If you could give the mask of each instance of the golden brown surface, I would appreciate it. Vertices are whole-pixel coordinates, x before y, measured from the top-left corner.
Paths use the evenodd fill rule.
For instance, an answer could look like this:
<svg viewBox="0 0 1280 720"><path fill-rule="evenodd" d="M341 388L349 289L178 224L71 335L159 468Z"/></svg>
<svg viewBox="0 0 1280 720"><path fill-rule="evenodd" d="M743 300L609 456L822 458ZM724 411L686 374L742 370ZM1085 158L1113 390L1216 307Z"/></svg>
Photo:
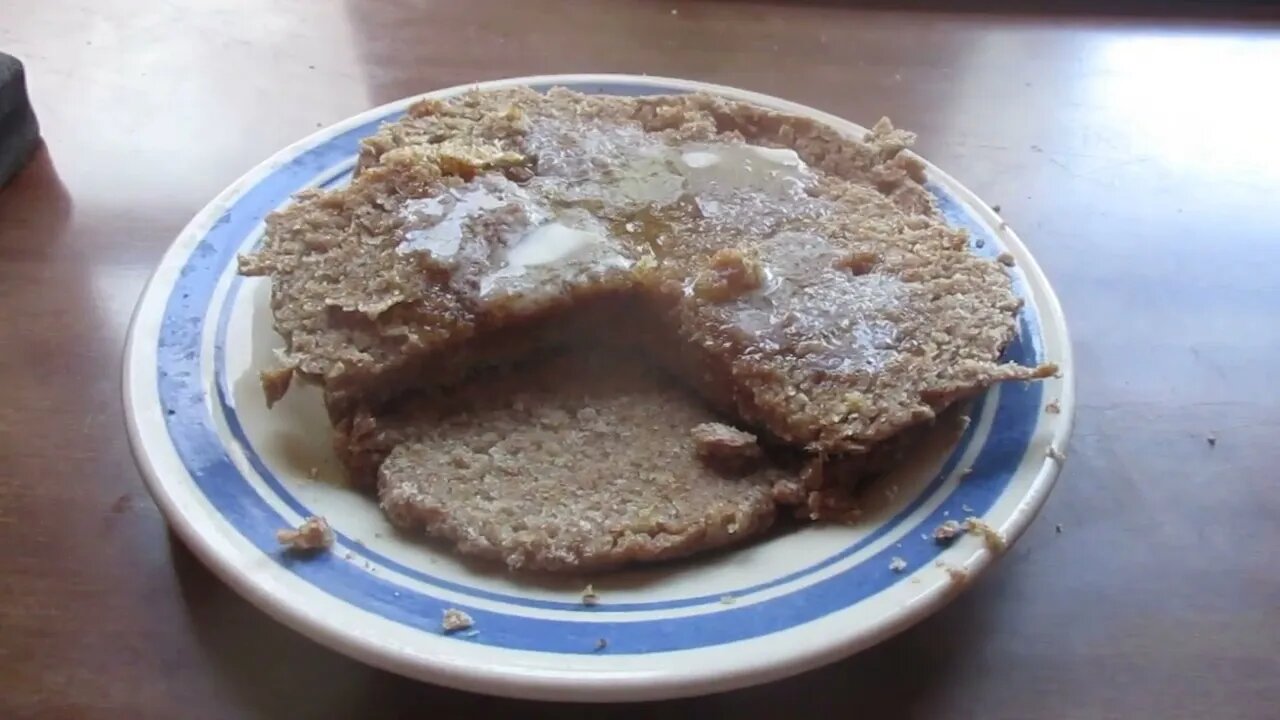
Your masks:
<svg viewBox="0 0 1280 720"><path fill-rule="evenodd" d="M1280 73L1280 25L860 10L819 3L362 2L327 0L184 0L140 12L138 3L0 0L0 47L23 58L49 148L0 198L0 372L7 394L0 416L0 718L168 719L500 716L567 719L597 717L599 709L489 699L407 681L337 655L278 625L217 581L169 535L142 486L125 443L117 370L129 311L162 250L203 204L252 165L318 126L422 89L520 73L612 70L688 76L779 94L868 124L884 113L921 134L920 152L995 204L1026 240L1061 295L1076 342L1080 403L1066 471L1040 518L994 569L933 618L861 656L770 686L701 699L613 709L614 717L804 716L1061 718L1272 718L1280 700L1280 485L1280 398L1269 381L1279 364L1280 216L1275 212L1280 114L1267 88Z"/></svg>
<svg viewBox="0 0 1280 720"><path fill-rule="evenodd" d="M262 246L238 257L241 274L270 277L273 324L287 345L279 360L335 396L354 397L373 408L413 387L440 385L440 373L423 371L502 336L518 338L565 325L558 316L636 295L624 314L604 318L607 326L631 326L652 317L663 333L639 349L653 356L678 346L681 380L740 422L785 443L823 454L856 453L999 381L1046 377L1057 367L1026 368L999 363L998 355L1013 334L1018 301L1000 264L972 253L967 235L944 224L925 188L925 164L905 150L915 138L882 118L864 137L847 137L820 123L701 93L640 99L514 88L419 102L362 144L359 173L345 188L305 192L267 218ZM270 402L276 383L264 381Z"/></svg>

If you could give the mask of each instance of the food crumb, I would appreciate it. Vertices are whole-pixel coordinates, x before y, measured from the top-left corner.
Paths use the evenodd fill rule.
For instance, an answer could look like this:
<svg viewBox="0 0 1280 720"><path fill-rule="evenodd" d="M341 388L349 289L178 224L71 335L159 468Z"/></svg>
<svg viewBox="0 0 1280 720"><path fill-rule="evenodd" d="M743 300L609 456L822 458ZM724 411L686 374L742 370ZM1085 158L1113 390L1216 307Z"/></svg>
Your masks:
<svg viewBox="0 0 1280 720"><path fill-rule="evenodd" d="M331 547L334 541L333 531L323 517L313 516L308 518L295 529L282 529L277 531L276 535L277 541L291 551L312 551L324 549Z"/></svg>
<svg viewBox="0 0 1280 720"><path fill-rule="evenodd" d="M724 248L711 255L708 269L699 275L695 281L693 289L697 296L713 302L720 303L734 299L761 287L766 275L764 267L755 257L733 248Z"/></svg>
<svg viewBox="0 0 1280 720"><path fill-rule="evenodd" d="M997 256L997 260L1002 264L1008 267L1012 267L1015 263L1015 259L1013 255L1007 252L1002 252Z"/></svg>
<svg viewBox="0 0 1280 720"><path fill-rule="evenodd" d="M993 204L991 207L992 211L996 213L1000 213L1002 209L1000 204Z"/></svg>
<svg viewBox="0 0 1280 720"><path fill-rule="evenodd" d="M906 569L907 565L906 561L903 558L894 556L889 563L889 569L896 573L901 573Z"/></svg>
<svg viewBox="0 0 1280 720"><path fill-rule="evenodd" d="M697 425L691 431L698 457L705 463L714 467L732 471L742 471L749 470L763 459L763 452L755 435L725 424L712 422Z"/></svg>
<svg viewBox="0 0 1280 720"><path fill-rule="evenodd" d="M1215 447L1217 442L1217 436L1211 433L1206 438L1207 443L1211 447Z"/></svg>
<svg viewBox="0 0 1280 720"><path fill-rule="evenodd" d="M672 9L671 11L671 15L678 15L678 9Z"/></svg>
<svg viewBox="0 0 1280 720"><path fill-rule="evenodd" d="M592 584L588 584L581 593L581 603L586 606L594 606L599 604L600 600L598 595L595 591Z"/></svg>
<svg viewBox="0 0 1280 720"><path fill-rule="evenodd" d="M974 467L966 467L962 472L962 477L967 477L974 472Z"/></svg>
<svg viewBox="0 0 1280 720"><path fill-rule="evenodd" d="M1059 534L1063 533L1063 525L1061 524L1055 524L1055 532Z"/></svg>
<svg viewBox="0 0 1280 720"><path fill-rule="evenodd" d="M319 475L319 468L314 466L308 470L308 478L312 480L316 480Z"/></svg>
<svg viewBox="0 0 1280 720"><path fill-rule="evenodd" d="M1050 444L1046 451L1046 455L1051 459L1060 464L1066 461L1066 455L1054 445Z"/></svg>
<svg viewBox="0 0 1280 720"><path fill-rule="evenodd" d="M1054 399L1046 405L1045 412L1049 414L1059 414L1061 410L1060 404L1058 399Z"/></svg>
<svg viewBox="0 0 1280 720"><path fill-rule="evenodd" d="M956 520L947 520L937 527L933 533L933 539L940 544L946 544L952 541L960 534L964 532L964 528Z"/></svg>
<svg viewBox="0 0 1280 720"><path fill-rule="evenodd" d="M442 631L445 633L452 633L473 627L474 623L473 619L466 613L455 608L447 608L443 613L441 624Z"/></svg>
<svg viewBox="0 0 1280 720"><path fill-rule="evenodd" d="M720 597L719 602L726 605L731 605L736 603L736 597L730 594L727 594Z"/></svg>
<svg viewBox="0 0 1280 720"><path fill-rule="evenodd" d="M973 508L966 504L962 504L961 509L963 512L971 514L974 512Z"/></svg>
<svg viewBox="0 0 1280 720"><path fill-rule="evenodd" d="M607 639L602 637L597 640L594 650L597 652L604 650L608 646Z"/></svg>
<svg viewBox="0 0 1280 720"><path fill-rule="evenodd" d="M1000 533L982 520L976 517L970 516L964 522L964 527L966 531L981 535L986 545L992 552L999 553L1003 552L1007 547L1007 542Z"/></svg>
<svg viewBox="0 0 1280 720"><path fill-rule="evenodd" d="M934 564L945 571L953 582L958 585L962 585L966 583L969 578L968 574L965 570L951 566L943 562L939 561Z"/></svg>

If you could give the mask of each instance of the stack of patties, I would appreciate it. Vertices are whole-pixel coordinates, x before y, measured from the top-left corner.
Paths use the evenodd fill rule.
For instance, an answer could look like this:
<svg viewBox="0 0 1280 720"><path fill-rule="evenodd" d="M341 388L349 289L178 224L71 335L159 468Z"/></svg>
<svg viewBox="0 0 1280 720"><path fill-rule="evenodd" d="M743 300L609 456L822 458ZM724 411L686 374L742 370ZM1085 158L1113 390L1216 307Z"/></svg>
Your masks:
<svg viewBox="0 0 1280 720"><path fill-rule="evenodd" d="M767 528L781 504L805 518L848 518L856 511L849 490L862 477L883 467L938 411L999 381L1045 377L1056 369L1001 364L1019 304L1003 266L970 253L965 234L943 224L923 186L924 167L905 150L911 137L883 122L861 142L812 121L706 95L629 98L509 89L423 102L364 142L356 177L342 190L307 192L269 219L262 249L240 259L243 274L271 276L275 327L286 341L281 367L262 376L271 403L296 375L323 387L337 447L355 485L376 490L391 522L447 540L465 553L504 559L511 567L562 570L667 558L743 540Z"/></svg>

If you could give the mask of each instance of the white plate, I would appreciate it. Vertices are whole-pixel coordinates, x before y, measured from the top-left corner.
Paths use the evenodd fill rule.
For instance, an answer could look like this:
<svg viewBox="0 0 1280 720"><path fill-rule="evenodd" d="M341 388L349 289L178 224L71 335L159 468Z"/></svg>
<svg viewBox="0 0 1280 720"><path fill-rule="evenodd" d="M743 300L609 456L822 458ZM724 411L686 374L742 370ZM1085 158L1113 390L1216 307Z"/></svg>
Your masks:
<svg viewBox="0 0 1280 720"><path fill-rule="evenodd" d="M402 113L415 98L394 102L330 127L280 152L235 183L197 215L169 249L139 302L128 341L124 389L130 438L149 488L168 520L189 546L231 586L281 621L339 651L403 675L475 691L528 698L597 701L651 699L713 692L776 679L840 658L887 638L935 611L994 557L979 538L966 536L944 549L928 536L943 521L978 514L1011 541L1022 533L1050 492L1058 469L1046 449L1065 445L1072 419L1072 365L1065 323L1053 292L1024 246L985 204L944 173L930 166L931 187L948 221L969 230L978 254L1013 253L1016 290L1026 300L1008 359L1027 364L1056 360L1064 377L1037 383L1011 383L991 391L975 404L974 420L957 443L936 442L872 491L873 507L856 527L816 525L707 559L597 577L530 582L394 535L370 499L323 481L340 473L328 447L326 421L315 391L296 390L268 413L255 378L280 342L271 331L266 281L235 276L235 256L260 241L263 218L302 188L342 184L354 164L359 140ZM526 77L480 84L481 89L521 84L630 95L703 90L814 118L855 136L865 131L854 124L796 104L745 91L680 80L616 75ZM327 517L339 536L333 552L300 561L280 553L274 533L314 513ZM441 611L453 606L475 618L474 631L445 636L440 629ZM584 583L593 582L603 602L591 608L580 603ZM465 86L427 94L442 98L476 86ZM901 574L888 567L895 556L908 563ZM1061 413L1045 413L1048 401L1057 399Z"/></svg>

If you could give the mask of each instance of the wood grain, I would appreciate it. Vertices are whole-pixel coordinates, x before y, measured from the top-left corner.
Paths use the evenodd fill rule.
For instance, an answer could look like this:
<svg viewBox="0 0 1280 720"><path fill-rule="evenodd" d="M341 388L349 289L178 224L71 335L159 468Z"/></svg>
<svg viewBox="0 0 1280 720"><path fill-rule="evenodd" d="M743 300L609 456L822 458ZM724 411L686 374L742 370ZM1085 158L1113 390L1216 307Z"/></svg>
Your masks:
<svg viewBox="0 0 1280 720"><path fill-rule="evenodd" d="M1025 239L1062 296L1078 353L1080 410L1066 471L1042 516L1005 559L959 600L927 622L855 658L773 685L707 698L610 709L618 717L694 717L1275 718L1280 716L1280 485L1280 220L1275 207L1280 180L1280 28L1256 5L1249 25L1183 18L1018 16L968 4L961 13L856 8L834 3L484 1L180 0L164 3L0 0L0 46L23 59L48 146L0 197L0 379L6 389L0 427L0 718L169 718L476 717L588 717L601 709L489 699L421 684L364 667L281 627L220 584L172 538L142 486L125 442L120 397L120 359L129 313L154 263L185 222L218 191L268 154L317 128L379 103L432 88L500 76L571 71L640 72L715 81L783 96L870 124L883 114L921 133L920 151L995 204Z"/></svg>

